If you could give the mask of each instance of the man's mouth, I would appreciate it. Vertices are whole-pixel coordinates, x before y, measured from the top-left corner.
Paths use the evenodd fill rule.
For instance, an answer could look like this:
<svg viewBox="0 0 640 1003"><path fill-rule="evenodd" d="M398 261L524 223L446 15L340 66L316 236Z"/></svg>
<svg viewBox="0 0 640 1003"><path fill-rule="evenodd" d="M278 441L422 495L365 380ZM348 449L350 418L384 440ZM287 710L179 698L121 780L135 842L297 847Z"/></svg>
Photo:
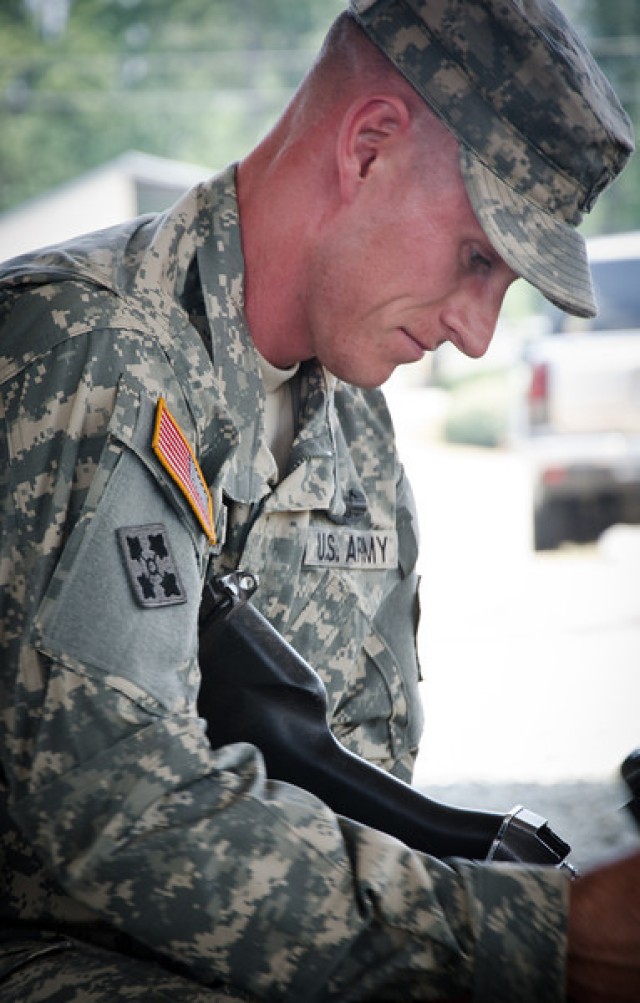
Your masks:
<svg viewBox="0 0 640 1003"><path fill-rule="evenodd" d="M407 345L411 349L416 361L423 357L427 350L427 348L418 341L407 328L401 326L400 330L404 337Z"/></svg>

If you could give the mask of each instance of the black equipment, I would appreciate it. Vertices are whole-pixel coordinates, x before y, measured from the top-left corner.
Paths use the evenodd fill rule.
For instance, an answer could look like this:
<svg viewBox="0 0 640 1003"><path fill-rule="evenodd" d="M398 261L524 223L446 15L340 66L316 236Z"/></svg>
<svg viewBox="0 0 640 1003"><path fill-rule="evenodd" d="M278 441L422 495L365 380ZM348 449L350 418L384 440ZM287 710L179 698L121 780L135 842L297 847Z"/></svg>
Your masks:
<svg viewBox="0 0 640 1003"><path fill-rule="evenodd" d="M620 768L621 776L632 796L625 806L631 814L637 826L640 827L640 749L636 749L626 757Z"/></svg>
<svg viewBox="0 0 640 1003"><path fill-rule="evenodd" d="M207 721L207 735L213 748L236 742L249 742L261 750L269 778L289 782L314 794L337 813L392 835L414 849L438 857L462 857L475 860L520 861L563 867L574 873L566 860L571 848L552 831L545 819L520 806L505 814L455 807L440 803L347 750L335 738L327 725L327 704L325 688L317 673L248 601L257 587L257 579L251 574L236 572L210 580L203 600L200 628L200 663L202 680L198 703L199 714Z"/></svg>

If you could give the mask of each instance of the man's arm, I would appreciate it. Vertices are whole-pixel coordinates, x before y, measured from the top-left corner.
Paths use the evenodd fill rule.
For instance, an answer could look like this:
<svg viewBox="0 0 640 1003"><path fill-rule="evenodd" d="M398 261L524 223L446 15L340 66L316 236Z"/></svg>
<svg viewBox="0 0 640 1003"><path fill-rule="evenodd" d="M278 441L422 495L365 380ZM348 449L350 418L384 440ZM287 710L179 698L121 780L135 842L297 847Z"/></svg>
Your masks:
<svg viewBox="0 0 640 1003"><path fill-rule="evenodd" d="M576 1003L637 1003L640 998L640 852L594 869L578 879L571 888L570 902L568 966L569 998Z"/></svg>
<svg viewBox="0 0 640 1003"><path fill-rule="evenodd" d="M567 977L569 1003L637 1003L640 998L640 852L597 867L575 881L571 891L568 939L568 968ZM442 1003L472 1003L472 996L464 995Z"/></svg>

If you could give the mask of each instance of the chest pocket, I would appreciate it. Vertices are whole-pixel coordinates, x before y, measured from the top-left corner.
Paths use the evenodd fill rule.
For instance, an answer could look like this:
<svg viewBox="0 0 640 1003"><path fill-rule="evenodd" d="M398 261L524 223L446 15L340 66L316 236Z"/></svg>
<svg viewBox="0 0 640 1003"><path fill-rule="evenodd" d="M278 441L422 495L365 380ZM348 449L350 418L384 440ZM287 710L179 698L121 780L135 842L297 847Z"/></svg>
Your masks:
<svg viewBox="0 0 640 1003"><path fill-rule="evenodd" d="M319 513L301 512L269 513L255 520L240 565L258 573L265 586L258 589L253 602L294 647L320 673L328 693L331 726L336 736L355 752L388 768L415 750L421 730L421 705L418 693L419 671L415 640L418 613L415 569L417 546L411 518L399 518L397 538L394 527L341 530ZM369 540L374 533L387 547L377 544L379 561L372 550L363 546L359 559L357 540ZM348 564L349 544L354 541L355 560Z"/></svg>
<svg viewBox="0 0 640 1003"><path fill-rule="evenodd" d="M133 695L140 691L170 710L180 710L197 692L197 617L209 544L188 504L155 457L151 445L156 404L121 383L103 452L78 521L67 541L34 622L33 641L39 650L73 669L90 675L109 674L111 684Z"/></svg>
<svg viewBox="0 0 640 1003"><path fill-rule="evenodd" d="M335 710L334 731L348 747L385 768L402 772L417 748L422 730L423 718L419 689L420 673L416 642L419 615L418 580L415 571L415 536L401 531L398 536L399 561L396 568L384 575L384 589L381 596L373 584L375 574L363 572L350 576L349 584L355 596L362 639L354 664L355 686ZM341 586L346 587L346 580L341 577Z"/></svg>

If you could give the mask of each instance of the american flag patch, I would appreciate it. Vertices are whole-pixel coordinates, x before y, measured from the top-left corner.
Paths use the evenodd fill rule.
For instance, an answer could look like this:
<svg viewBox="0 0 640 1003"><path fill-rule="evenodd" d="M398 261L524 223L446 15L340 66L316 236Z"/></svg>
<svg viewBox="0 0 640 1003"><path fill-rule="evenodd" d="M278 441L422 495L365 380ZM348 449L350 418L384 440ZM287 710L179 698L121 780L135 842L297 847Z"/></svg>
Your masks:
<svg viewBox="0 0 640 1003"><path fill-rule="evenodd" d="M201 470L189 443L168 408L164 399L160 397L157 408L152 447L161 463L185 496L212 545L216 543L212 499Z"/></svg>

